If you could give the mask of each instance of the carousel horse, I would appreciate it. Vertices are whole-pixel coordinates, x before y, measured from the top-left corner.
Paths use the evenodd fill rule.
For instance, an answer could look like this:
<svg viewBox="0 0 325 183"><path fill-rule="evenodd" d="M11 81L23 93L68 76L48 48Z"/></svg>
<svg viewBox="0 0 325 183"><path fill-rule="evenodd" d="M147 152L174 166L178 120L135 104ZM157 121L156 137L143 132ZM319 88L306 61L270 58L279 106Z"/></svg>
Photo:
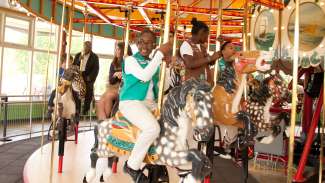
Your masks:
<svg viewBox="0 0 325 183"><path fill-rule="evenodd" d="M234 71L225 71L224 78L219 79L218 84L213 90L214 102L214 110L216 123L218 127L220 140L227 146L231 145L232 143L237 142L237 147L240 146L252 145L255 140L267 144L271 143L281 130L279 124L284 116L282 115L270 115L270 109L273 103L279 100L289 93L286 86L285 87L284 81L279 74L270 74L270 76L260 81L248 76L249 73L256 71L256 69L249 64L247 64L241 67L242 72ZM260 131L271 131L270 136L259 137L258 139L254 139L254 136ZM256 62L256 68L266 71L270 68L268 64L265 69L261 68L262 60L260 57ZM247 99L244 103L242 96L247 85ZM236 80L240 81L236 87ZM244 78L248 77L248 81L244 80ZM241 112L238 111L241 106Z"/></svg>
<svg viewBox="0 0 325 183"><path fill-rule="evenodd" d="M273 142L273 141L281 131L280 122L288 117L282 113L277 115L271 114L270 109L274 103L276 103L284 98L288 94L288 90L286 86L284 81L279 74L270 74L270 76L260 81L251 77L248 82L249 89L248 90L248 96L245 108L247 112L250 116L252 122L256 125L258 132L264 132L269 131L271 135L256 138L257 141L264 144L269 144Z"/></svg>
<svg viewBox="0 0 325 183"><path fill-rule="evenodd" d="M78 128L79 118L78 113L76 110L76 103L75 99L82 100L85 96L85 84L78 66L71 65L68 69L65 70L64 74L60 80L59 85L57 89L57 98L54 99L54 104L57 105L57 111L52 112L52 119L57 121L57 125L53 127L53 122L51 125L53 130L58 131L59 148L58 149L59 160L59 164L58 168L60 173L62 172L62 168L64 152L64 145L67 138L67 132L68 126L70 126L69 131L74 132L75 136L75 142L77 145L78 139ZM53 134L50 129L49 133Z"/></svg>
<svg viewBox="0 0 325 183"><path fill-rule="evenodd" d="M182 182L198 182L212 171L211 163L205 155L196 149L190 149L188 144L194 143L194 140L199 141L205 141L211 138L213 131L212 108L212 98L210 86L207 83L192 79L185 82L180 86L175 87L171 89L164 103L161 114L158 118L160 123L161 131L159 136L149 150L144 162L148 164L157 165L164 165L178 168L180 177ZM122 155L129 154L133 147L139 133L139 129L133 125L122 116L119 111L114 117L99 124L97 137L99 142L98 146L92 149L90 156L91 162L91 168L85 176L83 182L92 182L96 175L96 165L98 158L108 158L117 155ZM108 167L101 176L101 181L106 181L112 172L111 167Z"/></svg>
<svg viewBox="0 0 325 183"><path fill-rule="evenodd" d="M219 134L223 141L225 145L229 145L236 141L240 144L237 145L244 146L253 143L254 139L253 139L257 132L256 126L252 122L248 112L240 109L242 102L242 98L247 82L246 78L248 74L258 70L264 71L269 70L270 66L268 65L262 65L263 58L259 57L256 61L256 65L246 64L241 67L240 71L230 66L227 66L223 72L219 76L217 83L212 92L214 99L213 107L214 111L214 119L215 123L218 127L220 134Z"/></svg>
<svg viewBox="0 0 325 183"><path fill-rule="evenodd" d="M181 85L182 83L182 78L181 73L184 67L182 64L178 63L174 64L168 65L170 66L166 68L164 91L164 96L166 96L173 88ZM115 168L118 162L118 157L110 157L108 160L109 167L110 166L113 170L113 172L117 172ZM114 103L110 117L114 117L114 116L118 110L118 106L119 102L117 99ZM164 168L166 167L161 167L162 169L156 168L158 169L155 170L160 172L160 174L164 174L168 171ZM96 136L98 135L98 127L99 126L95 125L94 134ZM98 140L96 137L95 139L94 147L97 146L98 146Z"/></svg>
<svg viewBox="0 0 325 183"><path fill-rule="evenodd" d="M86 90L85 83L79 70L78 66L73 65L66 69L62 77L59 82L58 91L58 102L55 97L54 102L55 105L57 101L59 110L55 113L52 113L52 118L57 119L56 117L59 117L59 119L70 120L72 123L80 121L78 119L78 115L76 109L76 102L73 95L77 95L77 96L80 101L84 99L85 97Z"/></svg>

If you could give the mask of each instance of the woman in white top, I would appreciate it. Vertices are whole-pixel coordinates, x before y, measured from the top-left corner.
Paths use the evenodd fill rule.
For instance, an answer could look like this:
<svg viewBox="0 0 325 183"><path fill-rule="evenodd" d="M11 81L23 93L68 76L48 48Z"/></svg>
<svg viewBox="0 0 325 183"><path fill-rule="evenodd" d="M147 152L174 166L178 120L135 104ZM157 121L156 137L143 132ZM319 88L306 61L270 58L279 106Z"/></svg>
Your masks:
<svg viewBox="0 0 325 183"><path fill-rule="evenodd" d="M193 36L189 39L183 42L180 48L180 55L184 62L186 70L185 73L185 80L189 79L192 77L200 79L209 81L211 84L213 81L213 77L211 76L209 66L215 64L216 60L221 57L220 52L214 52L211 57L208 53L206 46L203 44L207 43L209 34L209 28L204 22L198 21L194 17L191 22L193 26L191 32Z"/></svg>

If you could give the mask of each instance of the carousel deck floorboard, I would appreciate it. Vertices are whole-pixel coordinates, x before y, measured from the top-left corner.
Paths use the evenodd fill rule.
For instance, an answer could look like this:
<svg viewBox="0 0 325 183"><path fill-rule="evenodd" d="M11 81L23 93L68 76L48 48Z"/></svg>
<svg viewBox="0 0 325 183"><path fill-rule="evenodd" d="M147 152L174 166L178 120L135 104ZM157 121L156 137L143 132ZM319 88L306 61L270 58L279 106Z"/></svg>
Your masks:
<svg viewBox="0 0 325 183"><path fill-rule="evenodd" d="M49 182L50 152L51 144L46 144L43 148L43 153L39 150L40 138L34 138L28 140L20 141L7 144L0 146L0 161L2 162L0 166L0 183L17 183L24 182L24 177L26 183L44 183ZM65 157L63 165L63 174L57 174L57 166L58 162L57 153L57 145L56 143L54 154L55 154L54 158L53 183L80 183L84 174L88 169L90 164L89 156L90 148L93 143L93 136L92 132L79 133L79 144L75 146L74 142L67 142L65 148ZM212 183L241 183L241 169L236 167L232 161L223 159L216 157L215 160ZM251 171L249 177L248 183L256 183L260 182L264 183L285 182L285 177L282 175L274 175L268 171L268 173L256 171ZM123 183L131 182L127 175L123 174L122 169L123 162L125 158L122 158L118 167L118 173L112 176L110 183L118 182ZM106 164L107 160L102 160L98 162L97 171L101 172L104 168ZM170 183L176 183L178 179L173 169L169 169L171 176Z"/></svg>

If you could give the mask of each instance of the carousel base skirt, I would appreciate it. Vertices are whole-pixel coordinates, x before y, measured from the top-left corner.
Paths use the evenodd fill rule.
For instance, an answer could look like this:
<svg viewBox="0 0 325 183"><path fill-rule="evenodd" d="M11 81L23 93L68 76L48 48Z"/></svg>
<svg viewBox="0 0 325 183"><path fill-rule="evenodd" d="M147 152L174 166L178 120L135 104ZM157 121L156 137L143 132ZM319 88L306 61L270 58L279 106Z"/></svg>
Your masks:
<svg viewBox="0 0 325 183"><path fill-rule="evenodd" d="M65 153L63 158L62 167L62 173L58 173L59 158L58 155L58 141L55 142L54 151L54 157L52 175L52 180L50 179L51 149L52 146L51 143L44 145L42 149L40 148L37 150L30 156L25 165L23 175L25 183L82 183L83 178L86 173L90 168L90 159L89 157L91 148L94 142L93 131L82 133L79 134L78 144L76 144L72 141L67 141L65 144ZM128 175L124 173L122 168L127 157L124 156L120 158L117 168L117 173L113 174L109 179L108 183L132 183L131 179ZM96 179L93 183L100 183L100 176L107 166L107 159L99 159L97 163L97 169L96 167L97 175ZM176 173L175 169L168 168L169 176L169 182L174 183L179 182L179 179Z"/></svg>

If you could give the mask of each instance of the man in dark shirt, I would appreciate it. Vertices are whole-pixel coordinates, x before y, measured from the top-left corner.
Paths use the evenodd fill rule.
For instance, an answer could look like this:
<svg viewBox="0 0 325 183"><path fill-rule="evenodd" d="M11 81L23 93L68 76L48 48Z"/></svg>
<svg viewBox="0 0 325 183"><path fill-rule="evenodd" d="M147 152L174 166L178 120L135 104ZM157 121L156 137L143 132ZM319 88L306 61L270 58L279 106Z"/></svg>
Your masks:
<svg viewBox="0 0 325 183"><path fill-rule="evenodd" d="M94 53L92 51L92 45L90 41L86 41L84 44L83 51L77 54L75 57L73 64L76 65L80 66L80 69L82 73L83 78L86 84L86 93L84 105L82 113L85 114L89 111L91 102L93 98L94 94L94 84L96 80L99 70L99 61L98 56Z"/></svg>

